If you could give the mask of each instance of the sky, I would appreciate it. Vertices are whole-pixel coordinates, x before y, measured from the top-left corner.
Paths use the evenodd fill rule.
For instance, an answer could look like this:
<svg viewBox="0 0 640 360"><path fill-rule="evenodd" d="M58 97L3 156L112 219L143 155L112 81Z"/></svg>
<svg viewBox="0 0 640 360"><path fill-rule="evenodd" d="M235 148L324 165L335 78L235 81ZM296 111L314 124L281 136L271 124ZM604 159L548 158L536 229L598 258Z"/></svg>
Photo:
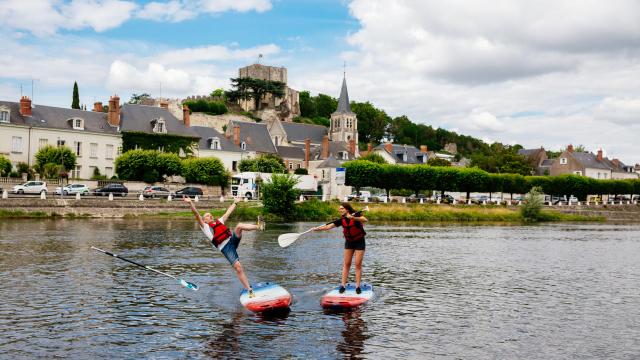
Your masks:
<svg viewBox="0 0 640 360"><path fill-rule="evenodd" d="M107 102L110 95L117 94L125 101L135 92L173 98L209 93L216 88L229 88L229 78L237 76L238 68L258 62L269 65L288 67L289 87L338 97L345 64L350 98L354 101L370 101L393 117L406 115L413 121L474 136L487 141L558 150L572 144L595 152L601 148L607 156L631 164L640 163L640 0L446 0L385 1L379 0L177 0L163 1L101 0L0 0L0 99L17 101L22 94L34 97L34 103L69 108L74 80L79 84L81 102L91 108L94 101Z"/></svg>

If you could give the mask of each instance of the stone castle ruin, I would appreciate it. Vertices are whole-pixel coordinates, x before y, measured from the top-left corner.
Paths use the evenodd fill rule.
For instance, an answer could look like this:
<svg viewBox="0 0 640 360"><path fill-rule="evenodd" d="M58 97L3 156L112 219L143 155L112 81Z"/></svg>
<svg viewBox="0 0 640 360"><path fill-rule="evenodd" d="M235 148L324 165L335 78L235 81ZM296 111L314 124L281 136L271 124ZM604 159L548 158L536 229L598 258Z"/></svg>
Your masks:
<svg viewBox="0 0 640 360"><path fill-rule="evenodd" d="M258 64L253 64L239 69L239 78L250 78L273 81L278 81L285 84L285 95L281 98L272 96L271 94L266 94L260 101L260 110L256 115L262 118L262 112L267 112L272 117L274 109L278 118L283 121L291 122L294 117L300 116L299 92L287 86L287 69L283 67L277 67ZM254 100L240 100L239 104L242 109L246 111L256 111Z"/></svg>

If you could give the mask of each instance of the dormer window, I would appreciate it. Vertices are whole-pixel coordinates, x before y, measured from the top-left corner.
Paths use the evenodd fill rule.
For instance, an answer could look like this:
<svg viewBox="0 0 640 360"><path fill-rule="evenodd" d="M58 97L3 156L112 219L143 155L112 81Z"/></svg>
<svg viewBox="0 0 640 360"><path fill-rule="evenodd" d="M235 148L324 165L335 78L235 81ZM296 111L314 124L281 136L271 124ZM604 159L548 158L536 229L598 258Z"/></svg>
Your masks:
<svg viewBox="0 0 640 360"><path fill-rule="evenodd" d="M161 118L157 118L157 119L152 120L153 132L155 133L159 133L163 134L167 132L165 120Z"/></svg>
<svg viewBox="0 0 640 360"><path fill-rule="evenodd" d="M416 155L417 162L420 163L425 163L426 161L426 156L424 155Z"/></svg>
<svg viewBox="0 0 640 360"><path fill-rule="evenodd" d="M84 130L84 120L79 118L71 118L66 121L70 124L74 130Z"/></svg>
<svg viewBox="0 0 640 360"><path fill-rule="evenodd" d="M401 161L406 161L406 153L400 152L401 153L396 153L397 158Z"/></svg>
<svg viewBox="0 0 640 360"><path fill-rule="evenodd" d="M563 165L567 164L567 158L560 158L560 164Z"/></svg>
<svg viewBox="0 0 640 360"><path fill-rule="evenodd" d="M9 123L9 111L3 108L0 108L0 123Z"/></svg>
<svg viewBox="0 0 640 360"><path fill-rule="evenodd" d="M221 149L220 142L219 138L215 137L210 139L210 149L213 150L219 150Z"/></svg>
<svg viewBox="0 0 640 360"><path fill-rule="evenodd" d="M346 152L340 152L340 154L341 158L345 160L348 159L348 153Z"/></svg>
<svg viewBox="0 0 640 360"><path fill-rule="evenodd" d="M246 148L246 142L242 141L244 142L241 142L241 148L242 150L246 150L247 146Z"/></svg>

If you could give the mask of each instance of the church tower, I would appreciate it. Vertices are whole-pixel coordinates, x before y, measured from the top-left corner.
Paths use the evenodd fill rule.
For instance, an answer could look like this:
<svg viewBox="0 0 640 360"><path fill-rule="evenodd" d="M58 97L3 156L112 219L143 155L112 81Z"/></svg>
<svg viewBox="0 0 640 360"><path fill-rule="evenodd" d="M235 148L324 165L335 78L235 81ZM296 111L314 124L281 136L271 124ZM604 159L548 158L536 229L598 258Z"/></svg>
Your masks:
<svg viewBox="0 0 640 360"><path fill-rule="evenodd" d="M351 111L346 82L346 75L343 78L342 86L338 103L337 110L331 114L329 134L331 141L342 141L348 143L353 139L355 140L356 147L358 143L357 119L356 114Z"/></svg>

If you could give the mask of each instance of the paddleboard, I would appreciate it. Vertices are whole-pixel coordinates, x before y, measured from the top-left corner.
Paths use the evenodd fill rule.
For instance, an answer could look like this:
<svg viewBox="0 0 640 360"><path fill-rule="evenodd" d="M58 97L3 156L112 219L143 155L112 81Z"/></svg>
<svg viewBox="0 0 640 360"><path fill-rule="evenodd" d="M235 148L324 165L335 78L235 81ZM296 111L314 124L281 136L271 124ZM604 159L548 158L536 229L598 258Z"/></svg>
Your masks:
<svg viewBox="0 0 640 360"><path fill-rule="evenodd" d="M288 309L292 300L291 294L281 286L271 282L263 282L252 285L255 296L253 298L249 298L248 291L245 289L241 292L240 301L243 306L247 309L254 312L267 312Z"/></svg>
<svg viewBox="0 0 640 360"><path fill-rule="evenodd" d="M348 283L343 294L339 293L340 285L326 294L321 299L321 305L323 308L342 309L346 309L355 308L369 301L373 296L373 292L372 285L365 283L361 283L361 288L362 292L359 294L356 293L356 284Z"/></svg>

